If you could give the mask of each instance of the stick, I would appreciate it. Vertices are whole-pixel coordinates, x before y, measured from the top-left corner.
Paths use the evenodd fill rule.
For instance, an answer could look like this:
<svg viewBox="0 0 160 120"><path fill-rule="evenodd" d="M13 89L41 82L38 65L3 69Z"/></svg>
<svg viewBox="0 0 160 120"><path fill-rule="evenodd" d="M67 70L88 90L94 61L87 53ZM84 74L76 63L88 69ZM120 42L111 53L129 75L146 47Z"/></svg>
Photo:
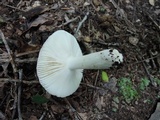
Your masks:
<svg viewBox="0 0 160 120"><path fill-rule="evenodd" d="M37 60L37 58L33 58L23 59L16 58L15 61L17 63L27 63L36 62ZM0 57L0 63L9 62L10 62L9 58L3 59L4 58L1 59Z"/></svg>
<svg viewBox="0 0 160 120"><path fill-rule="evenodd" d="M19 79L20 83L18 89L18 108L17 106L18 110L18 116L19 120L22 120L21 109L21 88L22 74L23 72L21 68L19 71Z"/></svg>
<svg viewBox="0 0 160 120"><path fill-rule="evenodd" d="M16 7L2 3L1 4L3 5L10 8L21 11L22 12L26 12L23 10L19 9Z"/></svg>
<svg viewBox="0 0 160 120"><path fill-rule="evenodd" d="M36 53L40 51L38 50L32 50L34 51L29 51L21 53L19 53L14 56L19 57L26 55Z"/></svg>
<svg viewBox="0 0 160 120"><path fill-rule="evenodd" d="M148 13L144 11L144 12L154 24L156 28L160 31L160 25L158 25L158 23L154 20L153 19Z"/></svg>
<svg viewBox="0 0 160 120"><path fill-rule="evenodd" d="M154 80L148 70L144 62L142 62L143 66L146 72L148 77L149 77L150 80L152 85L155 86L156 86L156 82L155 84ZM137 53L139 54L138 58L142 61L144 59L140 57L141 55L142 56L139 52Z"/></svg>
<svg viewBox="0 0 160 120"><path fill-rule="evenodd" d="M74 116L75 114L78 119L79 120L83 120L81 116L80 116L76 110L77 109L74 109L70 103L67 99L68 98L64 98L65 102L67 103L71 110L72 113L73 111Z"/></svg>
<svg viewBox="0 0 160 120"><path fill-rule="evenodd" d="M4 43L9 56L10 61L14 72L15 74L17 71L15 64L15 63L11 54L11 51L7 42L2 31L0 29L0 36L2 39Z"/></svg>
<svg viewBox="0 0 160 120"><path fill-rule="evenodd" d="M126 15L124 10L119 7L114 0L110 0L110 1L113 5L118 11L121 16L123 17L125 22L129 28L129 29L135 33L136 32L136 28L135 27L128 19Z"/></svg>
<svg viewBox="0 0 160 120"><path fill-rule="evenodd" d="M88 11L84 17L80 23L79 21L79 24L75 33L75 36L77 36L78 32L80 29L83 23L86 21L89 14L89 13Z"/></svg>
<svg viewBox="0 0 160 120"><path fill-rule="evenodd" d="M46 112L45 110L42 115L39 119L39 120L43 120L44 116L45 118Z"/></svg>
<svg viewBox="0 0 160 120"><path fill-rule="evenodd" d="M15 87L11 88L11 92L12 96L14 99L13 108L12 115L11 119L12 117L12 120L14 119L16 112L17 105L18 99L17 92L16 94L17 89L17 85L16 82L13 86ZM12 89L13 89L13 90L12 91Z"/></svg>
<svg viewBox="0 0 160 120"><path fill-rule="evenodd" d="M21 80L21 81L18 79L4 78L0 78L0 82L13 82L27 84L36 84L40 82L37 80L28 81L26 80Z"/></svg>

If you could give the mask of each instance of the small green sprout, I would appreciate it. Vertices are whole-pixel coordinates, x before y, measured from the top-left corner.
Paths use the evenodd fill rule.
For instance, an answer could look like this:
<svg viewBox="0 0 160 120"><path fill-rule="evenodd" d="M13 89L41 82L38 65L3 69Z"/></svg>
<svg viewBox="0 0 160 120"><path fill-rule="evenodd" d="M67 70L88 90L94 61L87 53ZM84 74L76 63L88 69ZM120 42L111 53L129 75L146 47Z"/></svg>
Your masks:
<svg viewBox="0 0 160 120"><path fill-rule="evenodd" d="M149 85L150 81L146 78L142 78L139 86L140 90L145 90L145 88Z"/></svg>
<svg viewBox="0 0 160 120"><path fill-rule="evenodd" d="M133 100L137 98L138 96L138 92L137 91L132 84L132 81L128 78L121 78L121 79L118 83L119 89L120 87L120 92L123 96L126 102L129 103Z"/></svg>
<svg viewBox="0 0 160 120"><path fill-rule="evenodd" d="M104 71L102 71L102 81L104 82L108 82L109 80L107 73Z"/></svg>

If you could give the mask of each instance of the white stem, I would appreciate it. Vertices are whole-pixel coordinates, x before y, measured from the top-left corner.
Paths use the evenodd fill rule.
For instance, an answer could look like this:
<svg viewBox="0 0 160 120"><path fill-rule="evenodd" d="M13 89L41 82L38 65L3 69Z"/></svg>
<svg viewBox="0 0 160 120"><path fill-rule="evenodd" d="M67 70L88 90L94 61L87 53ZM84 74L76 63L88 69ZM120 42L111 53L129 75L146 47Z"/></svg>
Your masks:
<svg viewBox="0 0 160 120"><path fill-rule="evenodd" d="M123 57L121 53L120 54L117 50L113 50L109 49L108 50L104 50L99 52L93 53L79 57L74 57L69 60L69 68L72 69L106 69L110 67L116 62L118 62L119 63L123 61Z"/></svg>

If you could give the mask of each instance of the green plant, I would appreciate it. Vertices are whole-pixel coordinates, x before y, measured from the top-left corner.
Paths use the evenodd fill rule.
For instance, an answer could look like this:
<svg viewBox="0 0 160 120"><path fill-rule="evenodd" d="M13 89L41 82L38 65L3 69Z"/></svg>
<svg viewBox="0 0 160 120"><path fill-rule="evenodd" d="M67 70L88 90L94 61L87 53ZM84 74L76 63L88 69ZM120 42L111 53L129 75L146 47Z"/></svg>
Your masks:
<svg viewBox="0 0 160 120"><path fill-rule="evenodd" d="M49 100L45 97L41 95L37 94L33 96L32 95L32 100L34 103L41 104L49 102L47 101Z"/></svg>
<svg viewBox="0 0 160 120"><path fill-rule="evenodd" d="M118 87L119 85L120 92L123 96L126 102L129 103L134 99L136 99L138 97L138 93L136 89L134 87L131 80L128 78L121 78L119 82L118 83Z"/></svg>
<svg viewBox="0 0 160 120"><path fill-rule="evenodd" d="M159 85L160 87L160 79L156 78L154 79L158 86Z"/></svg>
<svg viewBox="0 0 160 120"><path fill-rule="evenodd" d="M149 85L150 81L146 78L142 78L140 83L139 86L140 90L145 90L145 88Z"/></svg>
<svg viewBox="0 0 160 120"><path fill-rule="evenodd" d="M104 71L103 70L101 75L102 77L102 81L104 82L108 82L109 80L109 78L106 72Z"/></svg>

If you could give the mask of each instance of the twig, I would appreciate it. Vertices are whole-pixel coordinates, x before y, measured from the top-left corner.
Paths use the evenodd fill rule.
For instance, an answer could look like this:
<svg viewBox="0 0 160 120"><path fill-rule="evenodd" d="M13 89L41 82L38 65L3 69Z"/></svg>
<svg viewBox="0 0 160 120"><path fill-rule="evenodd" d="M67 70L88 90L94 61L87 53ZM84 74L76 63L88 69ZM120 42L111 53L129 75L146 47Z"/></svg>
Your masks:
<svg viewBox="0 0 160 120"><path fill-rule="evenodd" d="M13 6L2 3L0 3L1 4L5 6L13 9L18 10L22 12L26 12L25 11Z"/></svg>
<svg viewBox="0 0 160 120"><path fill-rule="evenodd" d="M81 20L83 21L80 21L76 31L75 34L76 37L78 33L78 32L82 26L82 24L86 21L89 14L89 12L87 12L83 19Z"/></svg>
<svg viewBox="0 0 160 120"><path fill-rule="evenodd" d="M78 119L79 120L84 120L82 118L78 113L72 106L68 100L66 99L68 98L64 98L65 101L69 106L72 112L75 113L74 116L75 114Z"/></svg>
<svg viewBox="0 0 160 120"><path fill-rule="evenodd" d="M7 42L2 31L0 29L0 36L2 39L4 43L9 56L10 61L14 72L15 75L17 71L15 64L15 63L11 54L11 51Z"/></svg>
<svg viewBox="0 0 160 120"><path fill-rule="evenodd" d="M18 79L4 78L0 78L0 82L13 82L27 84L36 84L40 82L37 80L28 81L24 80L21 81Z"/></svg>
<svg viewBox="0 0 160 120"><path fill-rule="evenodd" d="M158 25L158 23L154 20L153 19L148 13L144 11L144 12L154 24L156 28L160 31L160 25Z"/></svg>
<svg viewBox="0 0 160 120"><path fill-rule="evenodd" d="M21 53L19 53L14 56L19 57L26 55L35 53L39 52L39 50L35 50L33 51L29 51Z"/></svg>
<svg viewBox="0 0 160 120"><path fill-rule="evenodd" d="M14 97L13 109L12 114L12 120L13 120L15 115L17 106L18 98L16 91L17 89L16 82L14 86L15 87L13 91L15 93L11 96Z"/></svg>
<svg viewBox="0 0 160 120"><path fill-rule="evenodd" d="M99 70L97 71L96 80L95 78L94 86L96 86L99 75Z"/></svg>
<svg viewBox="0 0 160 120"><path fill-rule="evenodd" d="M56 27L58 27L59 28L72 22L77 20L79 17L77 17L75 18L66 20L66 22ZM66 19L66 14L65 17Z"/></svg>
<svg viewBox="0 0 160 120"><path fill-rule="evenodd" d="M99 75L99 71L98 69L97 74L94 82L94 86L96 86ZM95 93L97 89L95 89L94 91L93 89L92 95L92 99L96 98L95 97Z"/></svg>
<svg viewBox="0 0 160 120"><path fill-rule="evenodd" d="M110 0L110 1L117 10L118 12L122 17L123 18L124 18L125 23L126 23L129 28L129 29L135 33L136 32L136 28L135 27L128 19L126 15L124 10L119 7L114 0Z"/></svg>
<svg viewBox="0 0 160 120"><path fill-rule="evenodd" d="M147 58L142 60L142 58L140 61L132 63L131 63L127 65L131 65L132 64L132 65L144 62L147 60L154 60L152 59L160 57L160 54L159 54L156 56Z"/></svg>
<svg viewBox="0 0 160 120"><path fill-rule="evenodd" d="M33 58L23 59L16 58L15 61L17 63L27 63L36 62L37 60L37 58ZM0 58L0 63L9 62L11 61L9 59L5 59L1 58L3 59Z"/></svg>
<svg viewBox="0 0 160 120"><path fill-rule="evenodd" d="M18 116L19 120L22 120L21 109L21 88L22 74L23 72L21 68L19 71L19 79L20 83L18 89L18 108L17 106L18 110Z"/></svg>
<svg viewBox="0 0 160 120"><path fill-rule="evenodd" d="M150 80L152 85L155 86L156 86L156 84L153 79L148 70L144 62L142 62L144 68L147 74L147 76L148 76ZM138 51L139 56L137 57L142 61L143 58L139 57L142 56Z"/></svg>
<svg viewBox="0 0 160 120"><path fill-rule="evenodd" d="M39 120L43 120L43 118L44 118L46 114L46 110L45 110L42 115L39 119Z"/></svg>
<svg viewBox="0 0 160 120"><path fill-rule="evenodd" d="M95 86L89 84L83 83L80 84L83 85L84 85L94 89L97 89L106 90L102 87L103 88Z"/></svg>

